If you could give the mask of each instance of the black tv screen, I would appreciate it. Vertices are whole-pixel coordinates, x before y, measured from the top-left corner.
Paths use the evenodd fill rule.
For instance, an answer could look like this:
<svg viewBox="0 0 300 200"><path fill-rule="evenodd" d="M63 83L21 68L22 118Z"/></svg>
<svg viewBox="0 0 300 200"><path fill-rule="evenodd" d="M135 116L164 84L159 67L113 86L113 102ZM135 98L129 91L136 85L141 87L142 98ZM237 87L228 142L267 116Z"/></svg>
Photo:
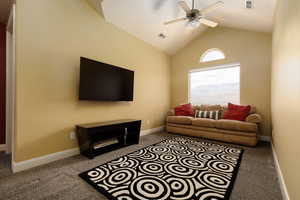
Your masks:
<svg viewBox="0 0 300 200"><path fill-rule="evenodd" d="M134 74L133 71L118 67L108 64L92 60L87 58L81 57L80 62L80 75L79 96L79 100L107 101L133 101Z"/></svg>

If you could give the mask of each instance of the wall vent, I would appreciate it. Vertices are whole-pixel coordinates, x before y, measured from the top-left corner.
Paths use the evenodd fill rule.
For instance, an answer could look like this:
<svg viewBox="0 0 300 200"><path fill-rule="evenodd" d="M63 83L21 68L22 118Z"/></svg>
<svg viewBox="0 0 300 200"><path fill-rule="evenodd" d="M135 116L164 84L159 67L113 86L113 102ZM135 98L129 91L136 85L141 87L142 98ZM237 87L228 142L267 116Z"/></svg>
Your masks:
<svg viewBox="0 0 300 200"><path fill-rule="evenodd" d="M157 36L160 38L165 39L167 36L165 34L161 33Z"/></svg>
<svg viewBox="0 0 300 200"><path fill-rule="evenodd" d="M250 9L254 8L253 7L253 3L252 0L245 0L245 8Z"/></svg>

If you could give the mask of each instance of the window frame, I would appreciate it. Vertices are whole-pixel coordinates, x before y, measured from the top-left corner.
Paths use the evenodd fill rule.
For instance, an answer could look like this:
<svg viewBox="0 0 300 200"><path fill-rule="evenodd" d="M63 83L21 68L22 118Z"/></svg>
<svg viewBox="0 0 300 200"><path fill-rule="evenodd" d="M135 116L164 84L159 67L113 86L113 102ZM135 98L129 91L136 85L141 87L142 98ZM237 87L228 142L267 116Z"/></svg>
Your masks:
<svg viewBox="0 0 300 200"><path fill-rule="evenodd" d="M207 50L201 55L199 62L201 63L205 63L217 61L226 59L226 55L225 54L221 49L217 48L211 48ZM222 53L224 57L225 58L220 58L213 60L207 61L203 61L204 57L210 52L212 51L218 51Z"/></svg>
<svg viewBox="0 0 300 200"><path fill-rule="evenodd" d="M241 71L242 71L241 64L237 62L238 63L234 63L228 64L220 65L208 67L200 68L189 70L188 75L188 102L192 104L191 99L191 75L193 72L197 72L213 70L222 69L226 68L239 67L240 71L239 81L240 85L239 100L241 102Z"/></svg>

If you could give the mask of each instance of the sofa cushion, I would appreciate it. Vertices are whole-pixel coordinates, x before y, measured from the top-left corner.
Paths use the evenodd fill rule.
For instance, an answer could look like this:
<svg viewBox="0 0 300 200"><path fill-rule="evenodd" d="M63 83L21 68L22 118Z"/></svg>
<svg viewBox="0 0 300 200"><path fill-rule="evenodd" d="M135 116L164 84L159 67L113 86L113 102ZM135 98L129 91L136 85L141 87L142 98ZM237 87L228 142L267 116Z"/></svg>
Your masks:
<svg viewBox="0 0 300 200"><path fill-rule="evenodd" d="M216 120L205 118L194 118L196 119L192 119L192 125L195 126L204 127L215 128L215 122Z"/></svg>
<svg viewBox="0 0 300 200"><path fill-rule="evenodd" d="M198 118L207 118L216 120L221 119L221 111L218 110L214 111L208 111L196 110L195 113L195 117Z"/></svg>
<svg viewBox="0 0 300 200"><path fill-rule="evenodd" d="M229 103L228 104L228 109L224 114L223 118L225 119L234 120L245 121L246 117L248 116L251 109L251 107L250 105L246 106L237 105Z"/></svg>
<svg viewBox="0 0 300 200"><path fill-rule="evenodd" d="M175 115L178 116L193 116L194 114L193 109L191 104L185 104L183 105L182 105L175 107Z"/></svg>
<svg viewBox="0 0 300 200"><path fill-rule="evenodd" d="M215 127L219 129L231 130L238 131L253 132L257 132L258 126L257 128L257 124L253 123L245 122L234 120L229 120L224 119L220 120L216 120L215 123Z"/></svg>
<svg viewBox="0 0 300 200"><path fill-rule="evenodd" d="M171 123L180 124L191 125L192 123L192 121L193 117L183 116L168 116L167 118L167 122Z"/></svg>
<svg viewBox="0 0 300 200"><path fill-rule="evenodd" d="M256 112L256 107L252 105L250 105L251 108L249 114L255 114ZM223 115L228 109L228 105L224 106L222 106Z"/></svg>

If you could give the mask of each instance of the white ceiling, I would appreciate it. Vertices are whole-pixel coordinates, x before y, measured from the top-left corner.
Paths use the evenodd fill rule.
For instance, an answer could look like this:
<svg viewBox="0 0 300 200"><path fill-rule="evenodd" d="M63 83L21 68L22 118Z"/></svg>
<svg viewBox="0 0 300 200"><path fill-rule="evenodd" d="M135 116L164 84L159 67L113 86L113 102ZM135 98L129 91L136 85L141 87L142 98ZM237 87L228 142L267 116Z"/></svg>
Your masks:
<svg viewBox="0 0 300 200"><path fill-rule="evenodd" d="M8 19L11 6L12 5L14 1L12 0L0 0L0 23L6 24Z"/></svg>
<svg viewBox="0 0 300 200"><path fill-rule="evenodd" d="M178 6L178 0L104 0L102 4L106 20L135 36L170 54L174 54L181 48L200 34L207 29L203 25L194 31L185 27L185 22L181 22L167 26L163 25L163 22L176 18L185 16L185 14ZM254 4L254 8L250 10L245 8L244 0L223 0L224 6L210 13L207 17L216 17L222 26L251 30L255 31L270 32L272 29L273 16L276 4L276 0L253 0ZM195 8L203 8L217 1L218 0L195 0ZM161 33L165 34L168 38L162 39L157 36ZM185 0L190 6L191 4L191 0Z"/></svg>

